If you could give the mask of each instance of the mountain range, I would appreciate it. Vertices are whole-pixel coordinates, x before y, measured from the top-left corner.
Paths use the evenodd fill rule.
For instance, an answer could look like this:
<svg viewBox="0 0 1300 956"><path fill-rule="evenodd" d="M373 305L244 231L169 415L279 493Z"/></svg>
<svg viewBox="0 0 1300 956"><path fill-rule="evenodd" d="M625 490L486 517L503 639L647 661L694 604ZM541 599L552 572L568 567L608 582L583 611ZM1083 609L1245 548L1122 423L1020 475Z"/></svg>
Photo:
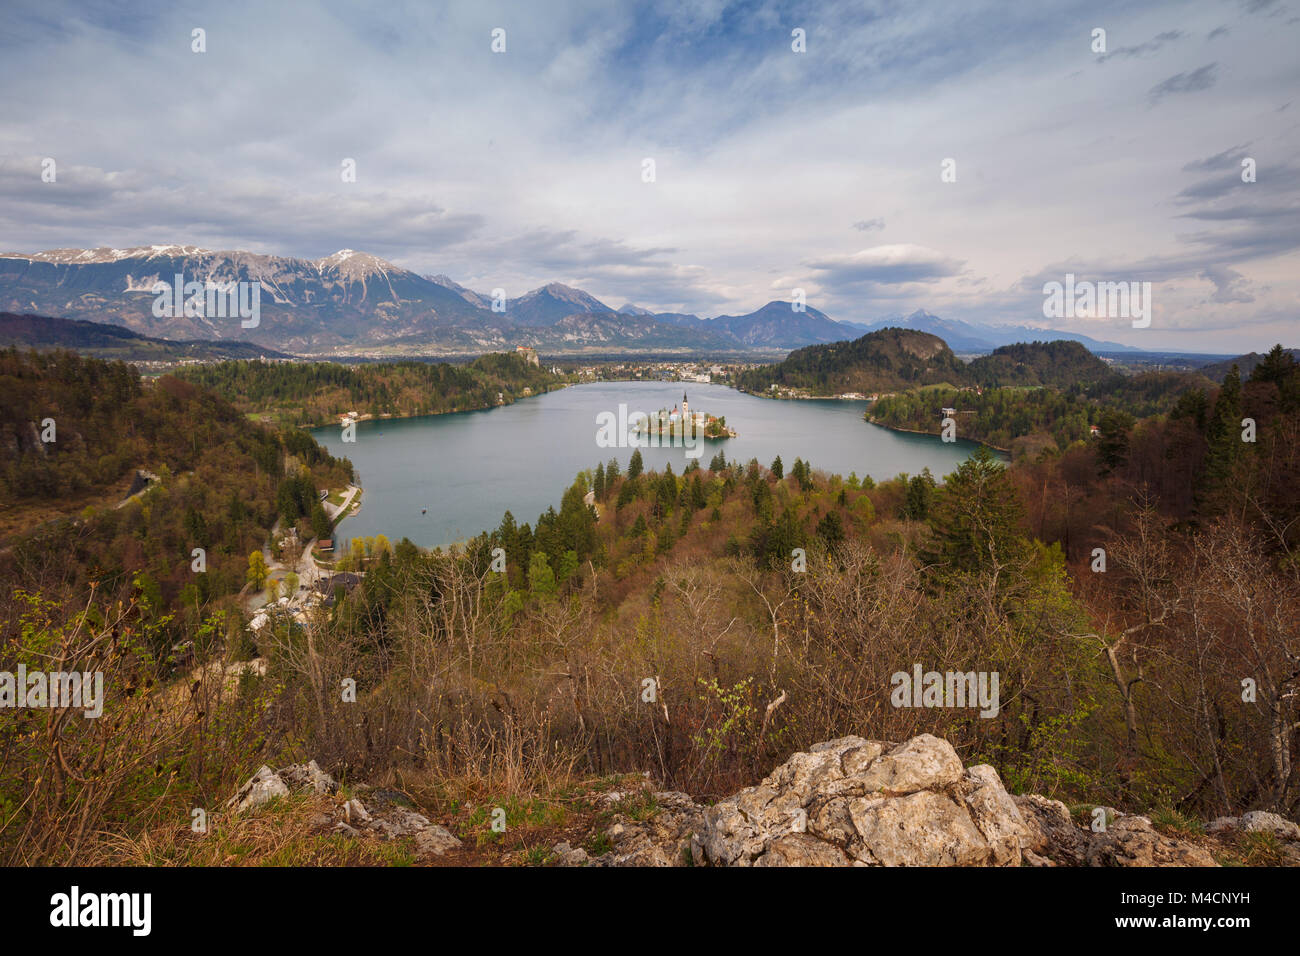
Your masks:
<svg viewBox="0 0 1300 956"><path fill-rule="evenodd" d="M0 311L60 316L115 324L149 337L188 341L241 341L288 352L321 355L359 353L475 354L526 345L551 354L653 350L660 353L744 354L786 352L807 345L846 341L888 326L938 334L957 352L988 352L1000 345L1045 338L1072 339L1096 350L1127 350L1125 346L1096 341L1082 335L1025 327L981 327L920 312L868 325L837 321L811 306L796 312L788 302L772 301L752 313L705 318L686 313L655 313L630 303L616 310L583 290L553 282L516 298L497 301L444 275L421 275L366 253L346 249L316 260L176 245L154 245L130 248L58 249L34 254L0 253ZM155 282L171 283L178 274L185 282L262 284L258 326L245 329L238 318L155 314Z"/></svg>

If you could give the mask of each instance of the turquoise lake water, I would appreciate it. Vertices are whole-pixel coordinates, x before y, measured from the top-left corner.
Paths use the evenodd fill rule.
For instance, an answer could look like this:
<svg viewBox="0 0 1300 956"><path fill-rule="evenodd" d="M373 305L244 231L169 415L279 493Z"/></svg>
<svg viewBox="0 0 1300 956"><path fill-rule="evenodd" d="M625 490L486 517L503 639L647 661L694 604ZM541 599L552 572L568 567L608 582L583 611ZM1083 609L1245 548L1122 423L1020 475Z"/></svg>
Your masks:
<svg viewBox="0 0 1300 956"><path fill-rule="evenodd" d="M978 447L970 442L944 443L938 437L899 433L862 421L867 402L831 400L774 400L759 398L719 385L640 382L611 382L574 386L493 409L415 418L363 421L356 426L356 443L344 443L337 425L312 432L333 455L350 457L364 490L361 511L338 525L341 547L353 537L383 533L394 543L404 537L423 547L444 546L498 526L506 509L520 522L533 523L549 505L558 508L564 491L578 472L616 456L625 471L633 448L603 448L597 445L597 415L602 412L617 413L621 402L631 411L650 413L679 404L685 390L692 410L724 417L739 437L703 443L702 468L721 449L729 461L755 458L766 467L779 453L788 471L797 456L830 473L869 475L879 480L928 468L939 478L949 473ZM641 448L646 469L660 469L669 462L679 475L690 459L678 448Z"/></svg>

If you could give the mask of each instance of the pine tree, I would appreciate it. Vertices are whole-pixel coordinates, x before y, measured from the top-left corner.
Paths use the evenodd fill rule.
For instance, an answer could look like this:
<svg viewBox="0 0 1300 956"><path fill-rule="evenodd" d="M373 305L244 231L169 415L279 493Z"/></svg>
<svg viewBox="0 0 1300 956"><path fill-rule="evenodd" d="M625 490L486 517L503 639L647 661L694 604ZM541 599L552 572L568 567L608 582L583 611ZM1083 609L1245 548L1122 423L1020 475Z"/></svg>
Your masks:
<svg viewBox="0 0 1300 956"><path fill-rule="evenodd" d="M329 538L332 532L332 525L321 503L318 501L312 506L311 519L313 534L318 538Z"/></svg>
<svg viewBox="0 0 1300 956"><path fill-rule="evenodd" d="M1134 423L1133 417L1124 411L1116 409L1107 409L1101 415L1098 422L1099 433L1097 451L1103 474L1111 472L1120 467L1127 458L1129 447L1129 431Z"/></svg>
<svg viewBox="0 0 1300 956"><path fill-rule="evenodd" d="M936 495L930 510L930 524L934 539L931 547L924 556L928 563L941 565L956 571L985 572L1008 564L1024 551L1025 541L1020 531L1022 508L1007 469L982 445L973 456L946 478L942 491Z"/></svg>
<svg viewBox="0 0 1300 956"><path fill-rule="evenodd" d="M928 516L936 485L934 478L927 467L923 470L922 474L912 477L908 483L904 512L905 516L911 520L924 521Z"/></svg>
<svg viewBox="0 0 1300 956"><path fill-rule="evenodd" d="M770 466L770 470L774 478L778 480L782 480L784 476L784 467L780 455L777 455Z"/></svg>
<svg viewBox="0 0 1300 956"><path fill-rule="evenodd" d="M818 523L816 529L817 536L826 544L827 548L832 550L844 540L845 534L842 519L837 511L831 509Z"/></svg>
<svg viewBox="0 0 1300 956"><path fill-rule="evenodd" d="M702 481L698 473L693 475L690 487L690 508L693 510L700 510L706 506L707 500Z"/></svg>
<svg viewBox="0 0 1300 956"><path fill-rule="evenodd" d="M1242 411L1241 406L1241 387L1238 366L1234 364L1226 377L1217 397L1207 430L1207 452L1199 497L1202 508L1217 511L1219 500L1229 489L1233 472L1242 452L1240 436Z"/></svg>
<svg viewBox="0 0 1300 956"><path fill-rule="evenodd" d="M1251 382L1272 382L1280 387L1296 367L1295 361L1280 343L1274 346L1261 361L1257 364L1250 377Z"/></svg>
<svg viewBox="0 0 1300 956"><path fill-rule="evenodd" d="M555 575L545 553L536 550L531 556L528 575L530 592L535 596L544 597L554 594L557 586Z"/></svg>

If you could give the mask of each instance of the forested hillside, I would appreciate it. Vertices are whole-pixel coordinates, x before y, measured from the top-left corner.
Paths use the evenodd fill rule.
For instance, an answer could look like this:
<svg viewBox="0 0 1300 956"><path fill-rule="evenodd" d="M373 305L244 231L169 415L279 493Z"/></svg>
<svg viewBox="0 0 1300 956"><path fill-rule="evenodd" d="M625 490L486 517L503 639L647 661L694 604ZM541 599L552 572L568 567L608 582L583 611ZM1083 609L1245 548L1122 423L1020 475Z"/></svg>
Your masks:
<svg viewBox="0 0 1300 956"><path fill-rule="evenodd" d="M132 600L158 629L159 645L188 634L179 617L212 600L242 589L250 551L261 548L278 516L309 529L316 488L343 487L353 478L350 462L334 459L300 430L279 432L251 423L222 398L169 375L146 387L132 367L64 352L23 355L11 349L0 354L0 497L7 535L0 553L0 586L81 607L94 595ZM129 501L120 498L138 469L158 479ZM108 501L68 513L57 510L66 500L110 493ZM309 499L286 509L283 490L309 486ZM205 550L206 571L196 574L192 568L194 548Z"/></svg>
<svg viewBox="0 0 1300 956"><path fill-rule="evenodd" d="M853 341L811 346L794 351L782 362L745 371L739 376L738 385L743 390L762 394L770 390L772 385L794 389L803 389L814 395L833 395L852 391L872 393L941 382L960 384L964 367L942 340L928 333L891 328L867 334Z"/></svg>
<svg viewBox="0 0 1300 956"><path fill-rule="evenodd" d="M937 387L915 388L885 396L873 403L865 415L868 421L888 427L939 435L951 409L957 437L982 442L1017 453L1037 454L1049 445L1063 451L1073 442L1091 438L1094 426L1105 441L1118 430L1131 426L1136 418L1169 414L1181 409L1203 406L1216 385L1199 373L1157 372L1128 375L1108 373L1102 378L1061 388L1033 386L943 388ZM1266 376L1289 357L1279 346L1273 351L1271 361L1255 366Z"/></svg>
<svg viewBox="0 0 1300 956"><path fill-rule="evenodd" d="M485 408L517 400L526 393L538 394L560 385L559 378L512 353L488 353L466 364L403 362L348 365L333 363L289 363L238 361L187 367L176 374L222 395L243 412L265 414L286 425L318 425L334 423L339 415L351 411L370 415L413 416Z"/></svg>
<svg viewBox="0 0 1300 956"><path fill-rule="evenodd" d="M746 371L739 380L741 389L762 394L771 390L773 385L823 396L855 392L874 394L943 383L955 387L1041 386L1067 387L1095 382L1110 375L1109 367L1078 342L1064 341L1024 343L1004 346L967 364L956 357L941 338L927 333L895 327L872 332L853 341L807 347L791 353L783 362Z"/></svg>
<svg viewBox="0 0 1300 956"><path fill-rule="evenodd" d="M194 341L173 341L147 336L118 325L94 321L68 319L37 315L0 312L0 347L15 347L21 350L47 351L61 349L74 351L82 355L133 362L178 363L182 361L252 358L263 357L288 358L287 354L247 342Z"/></svg>
<svg viewBox="0 0 1300 956"><path fill-rule="evenodd" d="M1062 388L1096 382L1111 375L1110 367L1079 342L1062 340L1047 342L1021 343L997 348L989 355L974 359L967 365L965 379L968 383L982 387L1013 386L1053 386Z"/></svg>

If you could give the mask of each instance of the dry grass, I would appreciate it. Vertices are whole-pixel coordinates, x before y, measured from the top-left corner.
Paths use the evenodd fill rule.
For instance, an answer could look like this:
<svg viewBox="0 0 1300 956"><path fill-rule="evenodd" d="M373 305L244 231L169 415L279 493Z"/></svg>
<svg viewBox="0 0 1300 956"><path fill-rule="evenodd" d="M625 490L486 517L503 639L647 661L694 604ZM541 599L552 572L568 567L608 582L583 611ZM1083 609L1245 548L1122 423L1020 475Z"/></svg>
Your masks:
<svg viewBox="0 0 1300 956"><path fill-rule="evenodd" d="M300 794L275 799L252 813L211 815L207 833L196 833L187 825L156 828L136 836L106 835L86 861L89 865L162 867L171 866L409 866L415 859L409 841L384 841L373 835L350 837L324 832L312 819L333 809L335 798L317 795Z"/></svg>

